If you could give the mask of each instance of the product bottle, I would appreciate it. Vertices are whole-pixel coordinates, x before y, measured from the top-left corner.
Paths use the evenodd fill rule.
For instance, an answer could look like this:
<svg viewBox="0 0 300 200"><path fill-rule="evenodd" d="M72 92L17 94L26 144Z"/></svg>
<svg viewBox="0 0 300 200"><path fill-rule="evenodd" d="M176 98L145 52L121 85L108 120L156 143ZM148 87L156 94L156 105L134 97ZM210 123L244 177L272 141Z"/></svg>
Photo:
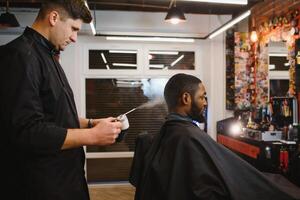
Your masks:
<svg viewBox="0 0 300 200"><path fill-rule="evenodd" d="M127 116L124 114L120 115L117 118L117 120L121 122L122 123L121 132L116 139L116 142L120 142L123 141L124 138L126 134L129 127L129 122Z"/></svg>
<svg viewBox="0 0 300 200"><path fill-rule="evenodd" d="M296 57L296 64L300 64L300 51L298 51Z"/></svg>
<svg viewBox="0 0 300 200"><path fill-rule="evenodd" d="M291 141L293 137L293 126L290 124L288 127L287 136L286 140Z"/></svg>
<svg viewBox="0 0 300 200"><path fill-rule="evenodd" d="M287 140L288 136L288 127L285 125L282 130L282 138L283 140Z"/></svg>
<svg viewBox="0 0 300 200"><path fill-rule="evenodd" d="M295 141L297 143L298 143L298 139L299 129L299 124L297 123L293 123L293 127L290 135L290 140Z"/></svg>

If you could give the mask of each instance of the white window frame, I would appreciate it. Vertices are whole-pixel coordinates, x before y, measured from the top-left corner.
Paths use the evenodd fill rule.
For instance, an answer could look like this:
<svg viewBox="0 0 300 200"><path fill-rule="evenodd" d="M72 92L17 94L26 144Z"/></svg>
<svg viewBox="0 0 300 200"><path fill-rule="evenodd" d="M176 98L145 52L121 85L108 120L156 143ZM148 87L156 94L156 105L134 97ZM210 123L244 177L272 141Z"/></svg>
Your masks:
<svg viewBox="0 0 300 200"><path fill-rule="evenodd" d="M116 76L116 74L120 75L121 76L127 76L131 75L135 76L140 74L142 70L141 66L143 61L141 59L138 55L140 54L142 50L140 46L138 45L115 44L110 44L104 43L106 44L93 44L87 45L82 49L84 49L83 56L83 62L84 69L83 74L87 76L96 77L103 74L103 75L108 76ZM102 69L89 69L89 50L136 50L137 52L137 69L130 69L132 70L124 69L125 70L117 69L112 70ZM99 57L100 59L100 54Z"/></svg>
<svg viewBox="0 0 300 200"><path fill-rule="evenodd" d="M184 73L193 75L198 77L202 80L202 73L203 69L201 65L201 59L203 59L201 52L201 43L197 42L192 44L181 44L159 43L156 44L152 43L124 43L104 42L102 43L94 43L82 44L83 47L80 51L83 56L82 63L83 68L80 75L80 90L81 106L80 110L83 116L86 117L86 79L97 78L95 79L116 78L126 78L130 77L131 79L140 78L169 78L173 75L179 73ZM89 50L96 50L137 50L137 70L119 70L93 69L89 69ZM185 51L194 52L195 60L195 70L150 70L148 67L149 63L148 56L149 50L175 51ZM86 160L89 159L114 158L132 158L134 153L135 152L130 151L126 152L87 152L85 146ZM85 170L87 176L87 167L85 163Z"/></svg>

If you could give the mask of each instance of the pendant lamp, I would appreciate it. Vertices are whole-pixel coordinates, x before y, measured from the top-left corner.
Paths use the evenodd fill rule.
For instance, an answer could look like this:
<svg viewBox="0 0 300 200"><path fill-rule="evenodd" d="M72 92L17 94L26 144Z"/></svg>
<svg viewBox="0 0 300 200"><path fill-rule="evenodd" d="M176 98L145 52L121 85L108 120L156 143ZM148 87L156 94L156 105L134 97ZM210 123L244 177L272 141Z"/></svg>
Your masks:
<svg viewBox="0 0 300 200"><path fill-rule="evenodd" d="M0 19L0 27L19 27L20 25L15 16L15 15L8 12L9 8L9 3L10 2L6 1L6 12L1 14Z"/></svg>
<svg viewBox="0 0 300 200"><path fill-rule="evenodd" d="M169 22L173 24L177 24L181 22L185 22L186 20L186 19L183 12L177 7L176 6L176 0L175 0L174 5L173 3L171 7L170 7L166 16L165 19L166 22Z"/></svg>

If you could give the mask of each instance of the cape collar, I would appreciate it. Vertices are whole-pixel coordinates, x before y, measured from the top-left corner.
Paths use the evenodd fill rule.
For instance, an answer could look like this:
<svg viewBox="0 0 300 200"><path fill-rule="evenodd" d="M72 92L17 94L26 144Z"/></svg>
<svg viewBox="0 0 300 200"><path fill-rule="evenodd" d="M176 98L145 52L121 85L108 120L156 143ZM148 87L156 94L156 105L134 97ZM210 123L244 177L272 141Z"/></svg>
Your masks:
<svg viewBox="0 0 300 200"><path fill-rule="evenodd" d="M200 125L201 124L197 121L190 118L191 117L181 115L177 113L170 113L168 116L167 114L166 121L186 121L191 123L197 126L198 128Z"/></svg>

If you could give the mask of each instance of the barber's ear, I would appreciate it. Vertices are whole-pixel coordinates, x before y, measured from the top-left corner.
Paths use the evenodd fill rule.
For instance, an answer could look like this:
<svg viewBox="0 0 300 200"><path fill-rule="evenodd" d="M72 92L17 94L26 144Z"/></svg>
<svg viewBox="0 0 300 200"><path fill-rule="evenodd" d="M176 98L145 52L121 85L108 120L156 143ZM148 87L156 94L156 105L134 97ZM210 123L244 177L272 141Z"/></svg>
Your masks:
<svg viewBox="0 0 300 200"><path fill-rule="evenodd" d="M56 11L51 11L49 14L49 22L51 26L54 26L57 22L58 21L60 16L59 17L59 13Z"/></svg>
<svg viewBox="0 0 300 200"><path fill-rule="evenodd" d="M182 94L181 99L183 105L189 105L191 102L191 95L188 93L186 92Z"/></svg>

